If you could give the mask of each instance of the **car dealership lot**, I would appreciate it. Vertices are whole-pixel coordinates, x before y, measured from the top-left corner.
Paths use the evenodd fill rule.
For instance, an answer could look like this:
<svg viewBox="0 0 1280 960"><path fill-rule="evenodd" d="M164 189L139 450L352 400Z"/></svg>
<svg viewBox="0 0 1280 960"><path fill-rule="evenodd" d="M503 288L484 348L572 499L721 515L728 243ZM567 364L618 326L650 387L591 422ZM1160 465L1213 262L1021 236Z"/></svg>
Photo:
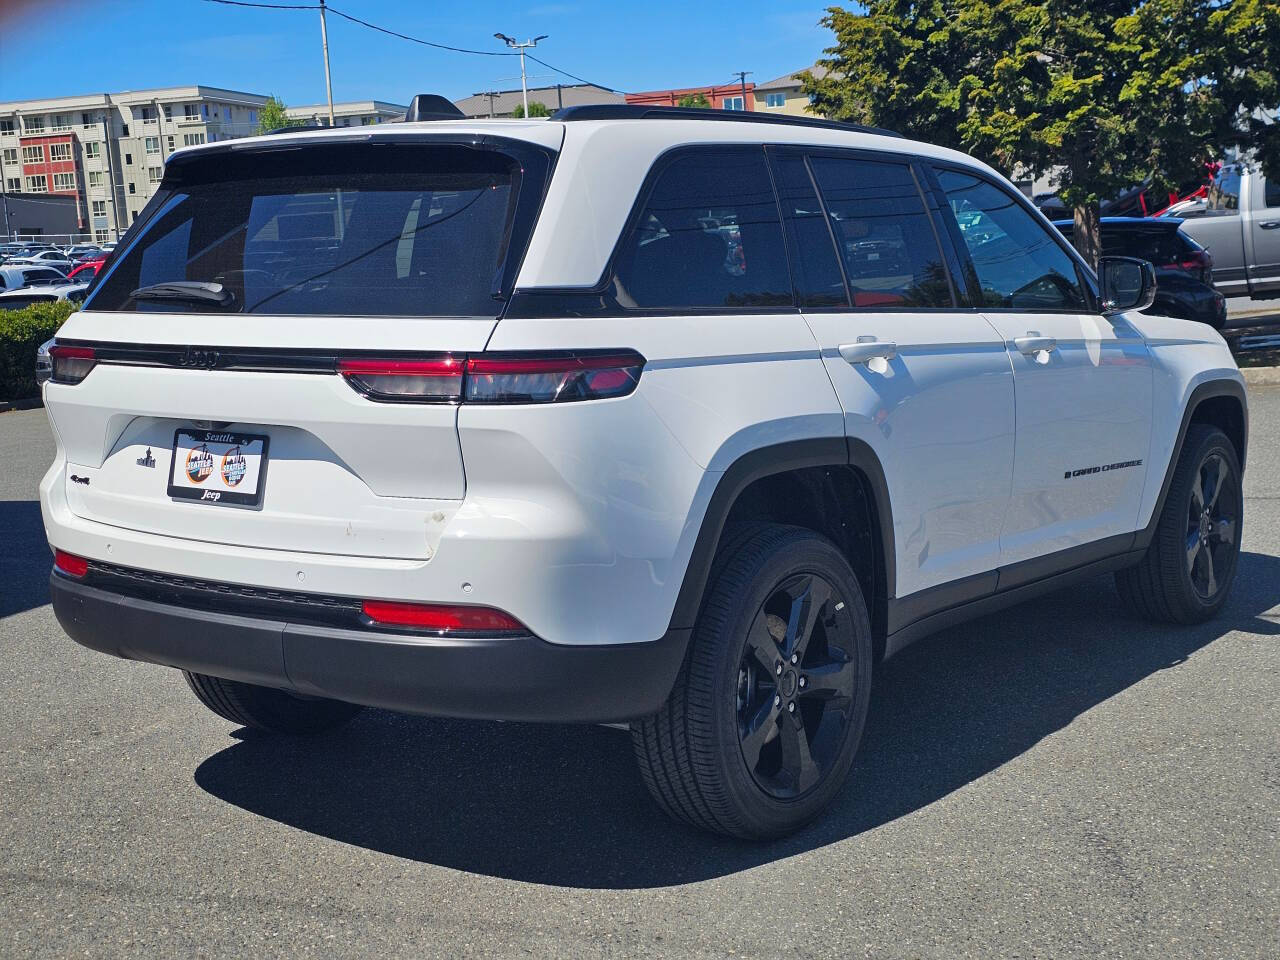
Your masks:
<svg viewBox="0 0 1280 960"><path fill-rule="evenodd" d="M1241 572L1223 618L1198 628L1157 628L1125 616L1107 577L923 640L886 666L877 685L863 751L832 813L788 841L755 846L711 837L668 822L652 805L634 767L626 734L616 730L447 721L368 711L340 733L312 741L271 740L242 733L198 706L176 671L94 655L65 638L47 604L48 563L35 487L54 450L43 410L0 414L0 956L130 955L657 956L1274 956L1280 939L1280 723L1280 387L1253 387Z"/></svg>

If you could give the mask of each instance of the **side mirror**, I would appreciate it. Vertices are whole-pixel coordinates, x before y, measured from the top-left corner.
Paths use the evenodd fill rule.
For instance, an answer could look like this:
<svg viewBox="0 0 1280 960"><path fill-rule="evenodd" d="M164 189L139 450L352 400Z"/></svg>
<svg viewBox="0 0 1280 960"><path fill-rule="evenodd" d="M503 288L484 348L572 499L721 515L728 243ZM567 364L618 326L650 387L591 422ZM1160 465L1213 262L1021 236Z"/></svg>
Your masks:
<svg viewBox="0 0 1280 960"><path fill-rule="evenodd" d="M1142 311L1153 305L1156 290L1156 279L1153 265L1148 261L1127 257L1102 257L1099 264L1099 276L1102 294L1102 311L1105 316L1131 310Z"/></svg>

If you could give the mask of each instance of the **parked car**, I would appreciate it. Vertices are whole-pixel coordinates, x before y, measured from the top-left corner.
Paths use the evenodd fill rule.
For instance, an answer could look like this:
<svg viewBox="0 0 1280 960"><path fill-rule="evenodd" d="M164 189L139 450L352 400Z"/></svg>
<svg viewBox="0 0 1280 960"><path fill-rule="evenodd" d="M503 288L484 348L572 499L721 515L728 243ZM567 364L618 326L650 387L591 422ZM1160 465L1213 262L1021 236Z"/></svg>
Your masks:
<svg viewBox="0 0 1280 960"><path fill-rule="evenodd" d="M1280 298L1280 183L1269 181L1260 170L1248 163L1225 164L1210 185L1203 214L1183 223L1183 232L1209 250L1215 261L1214 286L1227 297L1248 296L1255 299Z"/></svg>
<svg viewBox="0 0 1280 960"><path fill-rule="evenodd" d="M1227 316L1226 298L1212 286L1214 262L1206 250L1181 230L1182 221L1172 217L1149 218L1105 217L1101 220L1102 248L1104 256L1128 256L1151 262L1155 268L1157 284L1155 297L1149 313L1202 322L1220 330L1225 324ZM1073 222L1069 220L1055 221L1055 225L1069 241L1073 235Z"/></svg>
<svg viewBox="0 0 1280 960"><path fill-rule="evenodd" d="M0 266L0 291L10 291L17 290L35 283L66 283L67 276L55 266L20 262L8 262Z"/></svg>
<svg viewBox="0 0 1280 960"><path fill-rule="evenodd" d="M85 260L74 267L66 277L70 280L78 279L82 281L90 280L95 277L105 263L105 258Z"/></svg>
<svg viewBox="0 0 1280 960"><path fill-rule="evenodd" d="M11 264L26 263L37 264L55 267L62 271L64 275L72 268L73 263L58 250L44 250L9 259L7 263Z"/></svg>
<svg viewBox="0 0 1280 960"><path fill-rule="evenodd" d="M877 664L933 630L1111 571L1128 608L1162 623L1201 623L1222 609L1237 568L1247 430L1244 382L1221 336L1201 324L1145 314L1156 281L1148 262L1106 257L1096 275L1003 176L963 153L818 118L626 105L570 107L537 124L436 119L449 102L415 97L406 121L380 129L305 131L184 149L170 157L147 218L56 337L44 400L60 443L39 492L53 554L52 607L69 636L92 650L181 669L198 701L232 723L296 735L344 725L365 705L452 717L628 724L640 769L658 805L689 824L745 838L783 835L818 815L840 790L859 747ZM742 259L726 256L725 224L733 224ZM864 242L891 253L879 270Z"/></svg>
<svg viewBox="0 0 1280 960"><path fill-rule="evenodd" d="M101 247L94 245L76 245L65 249L64 256L73 262L83 262L88 260L99 259L103 257L105 252Z"/></svg>
<svg viewBox="0 0 1280 960"><path fill-rule="evenodd" d="M42 283L0 293L0 310L11 309L22 309L37 303L49 303L67 300L78 303L84 301L89 286L87 282L69 283L64 279L59 283Z"/></svg>

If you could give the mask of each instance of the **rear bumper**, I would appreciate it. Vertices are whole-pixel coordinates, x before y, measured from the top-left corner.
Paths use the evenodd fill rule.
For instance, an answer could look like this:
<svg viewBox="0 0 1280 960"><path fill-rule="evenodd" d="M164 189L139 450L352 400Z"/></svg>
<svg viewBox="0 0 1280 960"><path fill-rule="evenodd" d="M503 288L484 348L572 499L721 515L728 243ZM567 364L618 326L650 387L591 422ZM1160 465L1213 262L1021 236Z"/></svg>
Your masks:
<svg viewBox="0 0 1280 960"><path fill-rule="evenodd" d="M531 636L490 639L459 639L350 629L199 609L130 596L81 583L55 572L50 576L53 608L66 633L83 646L119 657L165 665L234 680L399 711L456 717L551 722L614 722L635 719L655 712L667 697L683 659L689 631L672 631L653 642L616 645L556 645Z"/></svg>

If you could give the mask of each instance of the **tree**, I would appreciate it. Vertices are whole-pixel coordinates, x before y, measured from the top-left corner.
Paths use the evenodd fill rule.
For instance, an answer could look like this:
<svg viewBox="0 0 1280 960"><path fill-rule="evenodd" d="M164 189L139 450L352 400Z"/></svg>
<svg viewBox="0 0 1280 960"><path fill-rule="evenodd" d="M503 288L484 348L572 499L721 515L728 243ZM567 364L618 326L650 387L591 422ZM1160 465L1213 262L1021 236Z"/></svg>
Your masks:
<svg viewBox="0 0 1280 960"><path fill-rule="evenodd" d="M711 103L705 94L700 93L686 95L680 98L677 103L678 107L711 109Z"/></svg>
<svg viewBox="0 0 1280 960"><path fill-rule="evenodd" d="M1096 265L1100 250L1099 203L1126 188L1145 183L1155 192L1202 181L1206 162L1219 158L1228 146L1255 149L1266 168L1280 167L1280 133L1258 113L1280 104L1280 6L1273 0L955 0L868 0L857 12L831 7L821 22L835 33L836 43L820 63L830 71L821 80L805 73L802 86L814 99L814 109L829 116L893 128L909 136L964 150L1001 168L1051 176L1060 198L1075 211L1073 237L1083 256Z"/></svg>
<svg viewBox="0 0 1280 960"><path fill-rule="evenodd" d="M530 118L545 117L550 116L550 111L546 105L538 101L530 101L528 114ZM523 118L525 114L523 103L515 105L512 115L516 118Z"/></svg>
<svg viewBox="0 0 1280 960"><path fill-rule="evenodd" d="M266 103L259 109L259 120L258 133L263 134L282 128L305 125L304 121L292 118L286 113L287 107L281 99L273 95L268 97Z"/></svg>

